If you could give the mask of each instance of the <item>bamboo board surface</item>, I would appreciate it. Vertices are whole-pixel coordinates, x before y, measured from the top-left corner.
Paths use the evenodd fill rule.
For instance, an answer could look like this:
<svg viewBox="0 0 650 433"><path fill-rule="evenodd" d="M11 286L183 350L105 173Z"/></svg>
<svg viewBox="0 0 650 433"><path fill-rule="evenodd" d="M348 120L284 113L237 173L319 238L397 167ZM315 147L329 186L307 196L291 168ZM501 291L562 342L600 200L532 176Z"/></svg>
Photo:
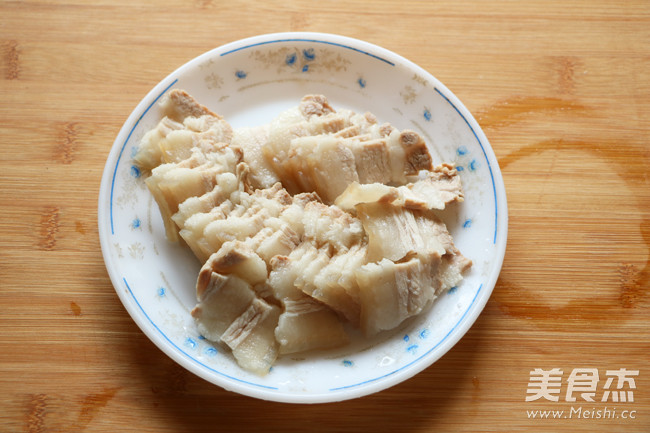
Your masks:
<svg viewBox="0 0 650 433"><path fill-rule="evenodd" d="M0 432L109 431L170 432L189 431L354 431L365 432L592 431L649 432L650 420L650 4L646 1L495 1L491 2L365 1L118 1L0 1L0 297ZM183 370L154 346L131 320L115 293L104 266L97 231L97 198L104 163L119 129L139 100L163 77L197 55L228 42L258 34L286 31L319 31L355 37L390 49L430 71L459 97L479 121L496 153L506 184L509 209L509 239L502 272L490 301L473 327L447 355L417 376L388 390L354 401L308 406L263 402L227 392ZM526 401L534 369L564 371L557 401ZM601 401L607 390L607 374L623 369L640 373L622 386L635 394L632 402ZM570 374L594 368L600 375L593 404L568 391ZM539 410L564 411L558 418L542 419Z"/></svg>

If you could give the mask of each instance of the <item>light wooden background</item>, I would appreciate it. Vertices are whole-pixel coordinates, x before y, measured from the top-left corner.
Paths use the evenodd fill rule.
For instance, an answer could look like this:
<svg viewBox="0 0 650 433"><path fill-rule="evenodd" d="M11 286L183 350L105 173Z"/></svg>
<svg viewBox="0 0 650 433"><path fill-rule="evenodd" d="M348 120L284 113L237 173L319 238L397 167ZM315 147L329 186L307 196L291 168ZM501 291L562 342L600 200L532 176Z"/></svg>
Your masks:
<svg viewBox="0 0 650 433"><path fill-rule="evenodd" d="M61 1L0 1L0 432L96 432L281 431L402 432L559 431L650 432L650 142L650 2L642 1L286 1L135 0ZM118 300L104 268L97 232L97 200L101 175L111 144L130 111L157 82L186 61L224 43L253 35L281 31L320 31L356 37L397 52L431 72L457 94L483 126L499 160L507 188L510 215L509 240L502 275L488 304L473 328L444 358L417 376L387 391L350 402L309 406L270 403L228 393L184 371L164 355L139 331ZM564 401L565 382L558 402L524 402L531 370L561 368L565 379L574 368L597 368L602 378L597 391L602 394L606 370L639 370L633 402L613 404ZM617 415L634 410L635 419L530 419L526 412L538 409L569 410L572 406L590 410L617 407Z"/></svg>

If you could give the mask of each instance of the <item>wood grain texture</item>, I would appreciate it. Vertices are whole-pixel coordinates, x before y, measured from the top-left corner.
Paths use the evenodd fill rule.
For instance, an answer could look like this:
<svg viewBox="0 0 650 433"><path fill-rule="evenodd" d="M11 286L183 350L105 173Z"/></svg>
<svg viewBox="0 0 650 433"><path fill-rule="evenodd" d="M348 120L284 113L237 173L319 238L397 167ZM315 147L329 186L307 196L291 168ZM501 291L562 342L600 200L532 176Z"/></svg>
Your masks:
<svg viewBox="0 0 650 433"><path fill-rule="evenodd" d="M116 431L163 432L206 431L476 432L481 431L650 431L650 4L646 1L471 1L266 1L41 0L0 2L0 210L0 432ZM399 53L428 70L455 92L482 125L497 155L506 183L510 217L508 246L501 277L484 311L467 335L441 360L417 376L384 392L346 403L300 406L264 402L228 393L188 373L160 352L137 328L115 294L103 264L97 232L97 200L100 179L110 147L126 117L152 86L186 61L217 46L246 36L281 31L321 31L363 39ZM525 402L531 370L562 368L566 377L575 368L596 368L604 378L606 370L639 370L633 402L616 404L618 419L530 419L527 410L603 409L605 403L567 402L563 383L560 401ZM635 419L620 418L623 410L634 411Z"/></svg>

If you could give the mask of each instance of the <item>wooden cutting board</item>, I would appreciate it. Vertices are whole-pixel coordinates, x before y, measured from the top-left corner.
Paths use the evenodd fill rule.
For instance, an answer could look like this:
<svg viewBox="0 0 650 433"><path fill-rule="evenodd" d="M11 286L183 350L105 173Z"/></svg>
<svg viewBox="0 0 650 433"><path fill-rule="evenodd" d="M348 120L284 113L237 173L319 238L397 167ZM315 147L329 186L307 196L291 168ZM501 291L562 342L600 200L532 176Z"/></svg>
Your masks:
<svg viewBox="0 0 650 433"><path fill-rule="evenodd" d="M650 2L530 1L526 2L326 1L94 1L6 1L0 3L0 209L0 432L109 431L168 432L191 431L361 431L365 432L590 431L650 432ZM180 65L209 49L243 37L281 31L320 31L359 38L397 52L434 74L464 102L485 130L497 156L506 184L510 217L508 246L501 276L485 310L465 337L440 361L408 381L380 393L345 403L301 406L265 402L229 393L188 373L159 351L134 324L116 296L104 266L97 233L97 203L100 178L113 140L132 109L156 83Z"/></svg>

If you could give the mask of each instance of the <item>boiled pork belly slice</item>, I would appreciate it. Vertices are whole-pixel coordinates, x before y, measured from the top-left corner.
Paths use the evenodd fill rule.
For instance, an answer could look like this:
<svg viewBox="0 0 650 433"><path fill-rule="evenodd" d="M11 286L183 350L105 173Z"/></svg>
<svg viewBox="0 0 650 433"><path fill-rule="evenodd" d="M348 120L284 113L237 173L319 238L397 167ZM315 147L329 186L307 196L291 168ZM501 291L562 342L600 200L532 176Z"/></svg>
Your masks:
<svg viewBox="0 0 650 433"><path fill-rule="evenodd" d="M262 376L268 373L277 358L280 346L276 340L275 333L280 315L280 310L277 306L271 305L256 297L244 313L237 317L223 333L221 339L231 350L237 362L242 368Z"/></svg>
<svg viewBox="0 0 650 433"><path fill-rule="evenodd" d="M449 203L460 202L464 200L460 178L454 168L447 164L435 167L433 171L427 172L420 178L413 182L396 187L378 183L360 184L355 182L350 184L342 194L338 196L334 203L338 207L349 212L355 212L355 205L362 203L370 203L375 202L392 204L393 206L419 210L443 210Z"/></svg>
<svg viewBox="0 0 650 433"><path fill-rule="evenodd" d="M281 353L295 353L309 350L330 348L346 344L348 340L348 336L338 315L331 309L322 303L307 295L296 287L296 279L301 275L301 268L310 262L312 254L304 254L304 258L299 257L275 256L270 263L271 269L268 280L268 285L274 296L282 305L284 310L279 319L278 326L275 332ZM299 246L296 250L306 252L309 248L306 244Z"/></svg>
<svg viewBox="0 0 650 433"><path fill-rule="evenodd" d="M272 120L266 127L268 131L268 137L265 144L261 148L262 152L270 166L290 193L295 194L302 192L314 191L313 184L319 180L310 175L305 176L305 172L310 170L314 163L308 164L303 159L301 142L296 140L316 136L337 138L336 134L347 129L349 133L363 131L377 120L371 115L361 115L348 110L335 111L323 95L305 95L298 106L285 111ZM316 157L320 156L324 150L341 152L328 146L338 141L332 141L325 144L322 150L315 153ZM312 141L302 143L313 145Z"/></svg>
<svg viewBox="0 0 650 433"><path fill-rule="evenodd" d="M338 317L332 310L311 298L305 296L298 300L286 299L282 303L284 310L280 316L275 331L275 337L279 345L279 354L293 354L318 349L328 349L343 346L349 342L349 337Z"/></svg>
<svg viewBox="0 0 650 433"><path fill-rule="evenodd" d="M273 214L277 215L287 206L293 203L293 199L292 198L279 182L268 188L262 189L256 189L244 194L241 194L239 198L239 203L245 206L252 207L250 206L258 205L267 209Z"/></svg>
<svg viewBox="0 0 650 433"><path fill-rule="evenodd" d="M360 314L360 326L363 332L368 336L376 334L384 330L394 329L408 318L417 315L436 298L432 280L440 263L440 256L436 254L431 254L423 258L415 256L403 262L394 262L385 258L380 261L363 265L356 273L359 290Z"/></svg>
<svg viewBox="0 0 650 433"><path fill-rule="evenodd" d="M434 280L434 286L437 295L438 294L445 292L460 283L463 278L463 274L469 270L472 265L472 261L461 254L455 247L453 250L442 257L440 266Z"/></svg>
<svg viewBox="0 0 650 433"><path fill-rule="evenodd" d="M203 235L213 251L217 251L224 242L231 240L243 240L254 236L266 226L267 222L273 222L291 202L291 198L277 183L274 188L262 190L256 190L251 194L241 194L239 204L235 207L246 209L241 215L232 212L223 219L218 219L208 224L203 231Z"/></svg>
<svg viewBox="0 0 650 433"><path fill-rule="evenodd" d="M200 196L214 188L219 169L213 166L194 168L178 167L173 164L164 164L154 169L152 176L147 178L145 182L156 202L163 220L167 239L174 242L178 241L178 228L171 218L178 210L178 205L190 197Z"/></svg>
<svg viewBox="0 0 650 433"><path fill-rule="evenodd" d="M280 255L288 255L300 242L299 236L283 221L278 218L270 218L265 221L266 226L252 238L247 241L261 258L268 264L273 257Z"/></svg>
<svg viewBox="0 0 650 433"><path fill-rule="evenodd" d="M163 221L167 238L171 241L178 241L178 228L171 217L177 212L181 203L191 197L198 197L212 190L217 182L216 176L222 173L235 173L242 156L241 152L238 148L220 147L218 151L206 155L196 148L192 149L191 157L178 163L165 163L154 168L145 183L152 194L158 205Z"/></svg>
<svg viewBox="0 0 650 433"><path fill-rule="evenodd" d="M237 318L245 312L256 297L255 293L248 282L234 275L224 275L214 272L209 268L202 268L198 278L196 287L198 303L191 313L197 325L199 332L207 339L214 342L219 342L223 333Z"/></svg>
<svg viewBox="0 0 650 433"><path fill-rule="evenodd" d="M425 142L420 135L413 131L409 130L400 131L388 124L374 125L357 135L347 136L342 140L343 145L350 149L354 155L356 169L360 183L378 183L399 185L407 182L408 177L416 174L422 170L430 170L432 166L432 160Z"/></svg>
<svg viewBox="0 0 650 433"><path fill-rule="evenodd" d="M413 197L416 197L416 202L424 202L424 207L419 207L419 204L412 204L410 208L431 209L437 209L441 210L445 208L447 204L454 202L464 202L464 196L461 179L456 169L450 164L443 163L437 166L432 170L425 173L424 177L405 185L411 192Z"/></svg>
<svg viewBox="0 0 650 433"><path fill-rule="evenodd" d="M365 184L376 183L387 184L392 182L392 175L393 167L400 164L391 164L391 157L386 139L360 140L356 137L350 137L345 142L346 147L350 149L354 157L355 167L358 179L358 183Z"/></svg>
<svg viewBox="0 0 650 433"><path fill-rule="evenodd" d="M315 275L327 262L329 258L325 249L321 250L316 247L310 242L301 242L287 257L287 262L283 264L288 268L292 276L291 284L299 290L304 286L306 282L310 281ZM286 296L279 296L280 299Z"/></svg>
<svg viewBox="0 0 650 433"><path fill-rule="evenodd" d="M264 156L285 187L290 193L295 194L306 190L300 188L301 180L299 176L300 171L295 168L295 149L292 143L295 139L336 132L346 126L344 116L334 113L330 113L321 117L314 117L308 121L301 114L297 107L281 114L268 125L268 139L261 149Z"/></svg>
<svg viewBox="0 0 650 433"><path fill-rule="evenodd" d="M250 180L251 186L255 189L262 189L272 187L275 183L280 181L271 164L264 154L262 148L268 140L269 132L269 125L263 125L256 127L235 128L232 139L232 145L239 147L243 150L243 159L250 168Z"/></svg>
<svg viewBox="0 0 650 433"><path fill-rule="evenodd" d="M205 228L213 221L225 219L231 212L236 211L242 214L245 210L242 206L236 207L231 200L225 200L219 205L206 212L198 212L192 215L185 220L182 228L179 232L180 236L190 248L199 261L203 264L215 250L210 245L204 235Z"/></svg>
<svg viewBox="0 0 650 433"><path fill-rule="evenodd" d="M182 130L184 125L169 118L163 117L156 126L145 134L138 144L136 154L133 159L137 167L144 172L149 172L154 168L162 163L163 159L162 153L161 142L173 131Z"/></svg>
<svg viewBox="0 0 650 433"><path fill-rule="evenodd" d="M353 152L341 141L329 136L318 136L295 140L299 146L311 146L311 151L305 159L308 176L310 176L315 187L304 191L316 191L324 202L329 204L333 203L337 196L346 188L349 183L359 180Z"/></svg>
<svg viewBox="0 0 650 433"><path fill-rule="evenodd" d="M249 193L239 191L208 212L200 212L188 217L179 233L201 262L205 262L209 256L218 250L224 242L235 240L244 241L251 237L256 251L266 262L275 254L285 254L297 244L301 235L294 230L295 228L302 232L302 204L294 204L295 199L289 196L279 183L270 188Z"/></svg>
<svg viewBox="0 0 650 433"><path fill-rule="evenodd" d="M333 255L326 254L330 258L325 265L319 268L317 272L302 282L300 288L304 293L328 306L342 316L350 323L355 326L359 325L360 310L359 301L359 290L355 275L355 271L365 263L365 250L364 245L356 245L349 249L337 252ZM325 254L324 250L321 254Z"/></svg>
<svg viewBox="0 0 650 433"><path fill-rule="evenodd" d="M224 275L213 271L211 264L203 267L197 281L197 297L199 302L191 313L195 320L198 330L208 341L225 343L231 350L239 365L243 368L261 375L266 374L277 357L278 351L278 344L275 339L274 331L277 326L280 310L277 306L271 305L256 296L249 283L234 274Z"/></svg>
<svg viewBox="0 0 650 433"><path fill-rule="evenodd" d="M303 193L293 195L291 204L284 208L278 217L292 229L301 240L305 234L304 219L304 212L305 208L309 203L316 202L321 202L320 197L315 192Z"/></svg>
<svg viewBox="0 0 650 433"><path fill-rule="evenodd" d="M208 212L218 206L226 200L229 200L234 192L239 191L240 182L235 174L231 173L220 173L215 176L216 184L212 190L200 196L189 197L178 206L178 211L172 216L172 220L175 222L179 229L183 229L187 220L192 216L196 214Z"/></svg>
<svg viewBox="0 0 650 433"><path fill-rule="evenodd" d="M219 274L230 275L235 275L253 285L265 282L268 276L266 264L262 258L254 251L248 243L236 240L226 242L220 247L218 251L211 255L203 266Z"/></svg>
<svg viewBox="0 0 650 433"><path fill-rule="evenodd" d="M315 191L327 203L331 203L345 188L349 183L358 180L353 154L339 139L330 135L316 135L295 138L291 142L287 151L287 157L283 162L279 176L289 192L295 193Z"/></svg>
<svg viewBox="0 0 650 433"><path fill-rule="evenodd" d="M138 145L134 161L141 170L148 172L162 163L169 162L178 162L188 157L190 149L203 142L201 146L207 151L214 143L230 143L232 136L232 128L223 118L197 102L194 98L182 90L174 89L165 97L161 103L164 116L155 128L147 132Z"/></svg>
<svg viewBox="0 0 650 433"><path fill-rule="evenodd" d="M255 163L265 170L271 169L290 194L313 191L317 192L325 203L331 203L352 182L368 183L373 182L400 184L407 183L407 177L416 174L421 170L431 170L431 158L426 144L420 135L410 130L399 131L388 124L378 124L375 116L369 113L361 114L345 109L335 111L323 95L306 95L299 105L282 113L265 127L268 132L265 143L260 145L264 138L255 138L251 147L251 160L260 160L259 152L265 157L267 164ZM250 133L244 130L242 136Z"/></svg>
<svg viewBox="0 0 650 433"><path fill-rule="evenodd" d="M161 103L164 113L166 116L178 121L181 121L186 118L191 117L199 117L205 115L207 115L218 118L222 118L220 116L201 104L193 97L185 91L181 89L173 89L164 97Z"/></svg>
<svg viewBox="0 0 650 433"><path fill-rule="evenodd" d="M363 242L352 246L348 249L339 251L332 256L330 261L316 276L313 283L322 290L332 287L339 291L339 287L343 288L351 300L358 304L359 298L359 291L355 273L358 268L367 263L366 259L367 255L367 244ZM358 316L344 314L352 324L358 323ZM352 309L358 310L357 306Z"/></svg>
<svg viewBox="0 0 650 433"><path fill-rule="evenodd" d="M312 116L321 116L335 112L335 110L331 107L327 98L323 95L305 95L301 100L299 107L300 112L304 118L309 118Z"/></svg>
<svg viewBox="0 0 650 433"><path fill-rule="evenodd" d="M186 118L183 124L184 129L173 130L158 142L158 146L160 150L160 163L179 162L191 156L192 149L197 148L205 154L211 153L230 142L232 133L230 126L222 120L219 120L211 116L203 116L200 118ZM200 130L188 129L188 124Z"/></svg>
<svg viewBox="0 0 650 433"><path fill-rule="evenodd" d="M269 284L275 291L277 299L282 300L292 297L301 298L300 292L325 305L354 325L359 323L359 310L356 285L348 280L344 286L340 280L341 274L333 275L333 273L346 267L344 255L347 253L341 252L335 256L339 260L333 260L332 252L328 246L318 248L307 240L299 245L286 257L275 257L272 261L273 265L269 277ZM351 249L347 258L350 262L347 269L351 275L355 265L364 260L365 254L358 254L358 249Z"/></svg>
<svg viewBox="0 0 650 433"><path fill-rule="evenodd" d="M368 236L368 262L378 261L384 258L394 261L398 261L410 254L430 254L434 253L440 256L453 249L453 240L444 223L431 212L414 210L394 206L389 203L373 202L356 204L357 214Z"/></svg>
<svg viewBox="0 0 650 433"><path fill-rule="evenodd" d="M292 182L299 191L316 191L325 203L331 203L353 182L366 183L375 182L400 185L408 182L408 176L416 175L422 170L432 169L431 158L425 143L419 135L412 131L393 131L388 137L368 140L368 135L357 137L341 138L331 134L326 134L298 137L291 140L287 158L281 178L292 176Z"/></svg>
<svg viewBox="0 0 650 433"><path fill-rule="evenodd" d="M335 206L329 206L319 202L313 201L305 205L302 217L304 232L304 239L309 241L318 247L327 246L335 251L347 249L354 245L363 241L365 237L363 226L360 220Z"/></svg>
<svg viewBox="0 0 650 433"><path fill-rule="evenodd" d="M295 283L299 270L293 265L296 263L287 256L278 255L272 258L268 265L270 270L267 283L275 299L281 302L287 299L292 299L297 300L305 298L307 296L295 287Z"/></svg>
<svg viewBox="0 0 650 433"><path fill-rule="evenodd" d="M406 130L402 131L393 131L388 138L391 164L392 168L392 182L402 184L407 182L407 176L416 174L422 170L430 170L433 168L432 163L432 159L425 142L419 134L411 130Z"/></svg>
<svg viewBox="0 0 650 433"><path fill-rule="evenodd" d="M205 228L203 234L211 251L218 251L225 242L235 240L244 240L254 236L265 227L265 221L273 216L268 209L258 206L254 206L246 210L243 215L237 216L230 214L223 219L217 219L209 223Z"/></svg>

